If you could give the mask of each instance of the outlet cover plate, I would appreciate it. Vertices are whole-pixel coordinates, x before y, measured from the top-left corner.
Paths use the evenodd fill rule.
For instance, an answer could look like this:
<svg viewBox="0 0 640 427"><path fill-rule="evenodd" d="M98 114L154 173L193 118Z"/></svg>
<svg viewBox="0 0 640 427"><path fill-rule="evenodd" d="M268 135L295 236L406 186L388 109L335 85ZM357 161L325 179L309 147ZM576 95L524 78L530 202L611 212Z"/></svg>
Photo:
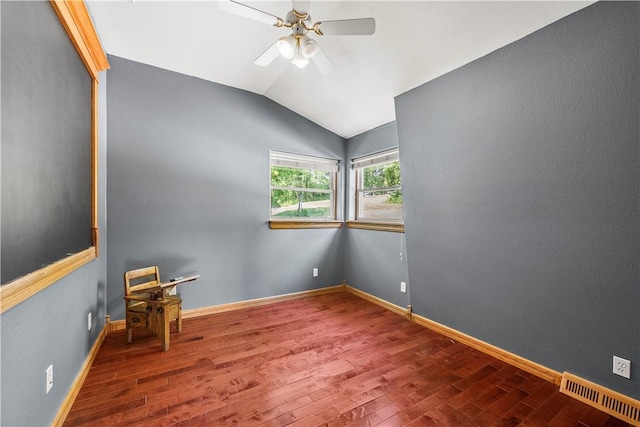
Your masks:
<svg viewBox="0 0 640 427"><path fill-rule="evenodd" d="M318 277L318 268L313 268L313 269L312 273L313 277Z"/></svg>
<svg viewBox="0 0 640 427"><path fill-rule="evenodd" d="M631 375L631 361L614 355L613 358L613 373L628 379L630 379Z"/></svg>
<svg viewBox="0 0 640 427"><path fill-rule="evenodd" d="M91 330L92 326L92 313L90 312L88 313L87 322L87 327L89 331Z"/></svg>
<svg viewBox="0 0 640 427"><path fill-rule="evenodd" d="M401 281L400 284L400 290L402 293L406 293L406 282Z"/></svg>

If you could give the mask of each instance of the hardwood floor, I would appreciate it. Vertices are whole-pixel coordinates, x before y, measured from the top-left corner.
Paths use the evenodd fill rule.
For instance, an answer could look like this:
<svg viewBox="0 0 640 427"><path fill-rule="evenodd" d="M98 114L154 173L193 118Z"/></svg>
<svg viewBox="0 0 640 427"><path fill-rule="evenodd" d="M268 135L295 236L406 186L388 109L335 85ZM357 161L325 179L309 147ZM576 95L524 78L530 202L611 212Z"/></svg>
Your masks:
<svg viewBox="0 0 640 427"><path fill-rule="evenodd" d="M184 320L183 333L171 333L171 350L161 353L159 340L142 332L127 346L125 331L114 332L106 338L63 425L220 426L405 426L623 426L627 424L559 393L557 386L415 324L397 315L348 293L337 293Z"/></svg>

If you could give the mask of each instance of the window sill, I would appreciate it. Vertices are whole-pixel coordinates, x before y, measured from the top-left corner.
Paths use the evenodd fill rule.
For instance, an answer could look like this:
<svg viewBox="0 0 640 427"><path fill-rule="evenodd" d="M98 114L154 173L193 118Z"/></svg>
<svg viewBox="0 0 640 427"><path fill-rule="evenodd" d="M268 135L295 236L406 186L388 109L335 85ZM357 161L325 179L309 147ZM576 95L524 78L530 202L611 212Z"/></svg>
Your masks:
<svg viewBox="0 0 640 427"><path fill-rule="evenodd" d="M343 224L342 221L286 221L276 220L278 221L270 220L269 225L270 229L310 229L333 228L341 228Z"/></svg>
<svg viewBox="0 0 640 427"><path fill-rule="evenodd" d="M391 232L404 233L405 231L403 223L378 222L368 221L347 221L347 227L350 228L371 230L378 231L384 231Z"/></svg>

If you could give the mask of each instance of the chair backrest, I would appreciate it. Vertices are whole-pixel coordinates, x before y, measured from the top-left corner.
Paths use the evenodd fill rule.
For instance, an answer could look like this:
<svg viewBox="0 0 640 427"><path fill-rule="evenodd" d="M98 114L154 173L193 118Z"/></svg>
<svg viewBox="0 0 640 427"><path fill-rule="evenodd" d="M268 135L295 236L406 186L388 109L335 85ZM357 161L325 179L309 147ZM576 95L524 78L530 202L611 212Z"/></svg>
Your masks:
<svg viewBox="0 0 640 427"><path fill-rule="evenodd" d="M134 294L144 293L146 289L152 288L160 284L160 278L158 266L149 267L128 271L124 273L125 297Z"/></svg>

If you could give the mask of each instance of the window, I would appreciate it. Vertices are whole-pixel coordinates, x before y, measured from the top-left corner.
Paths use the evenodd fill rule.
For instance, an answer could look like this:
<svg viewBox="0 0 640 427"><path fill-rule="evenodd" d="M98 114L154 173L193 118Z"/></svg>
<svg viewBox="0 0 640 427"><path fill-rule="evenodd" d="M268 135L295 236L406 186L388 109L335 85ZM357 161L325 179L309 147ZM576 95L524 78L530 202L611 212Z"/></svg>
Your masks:
<svg viewBox="0 0 640 427"><path fill-rule="evenodd" d="M355 180L355 220L359 222L369 222L403 224L403 210L400 167L398 149L393 149L354 159L351 165ZM395 228L386 231L404 231Z"/></svg>
<svg viewBox="0 0 640 427"><path fill-rule="evenodd" d="M332 221L336 219L337 203L336 191L337 187L337 177L339 169L339 161L329 159L272 151L270 155L271 162L270 201L270 220L275 221Z"/></svg>

